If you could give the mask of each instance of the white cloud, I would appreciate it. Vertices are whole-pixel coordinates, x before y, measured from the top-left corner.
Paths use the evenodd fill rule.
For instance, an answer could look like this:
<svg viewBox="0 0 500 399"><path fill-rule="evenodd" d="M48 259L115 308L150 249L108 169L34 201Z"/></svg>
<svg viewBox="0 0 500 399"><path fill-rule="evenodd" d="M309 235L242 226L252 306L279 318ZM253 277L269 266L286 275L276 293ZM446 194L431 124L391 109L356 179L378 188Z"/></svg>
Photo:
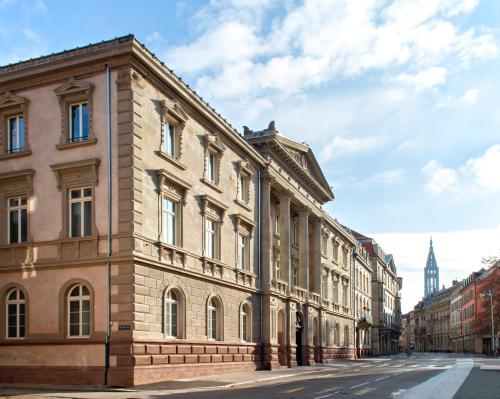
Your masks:
<svg viewBox="0 0 500 399"><path fill-rule="evenodd" d="M458 187L461 187L460 193L479 191L484 194L500 190L500 144L495 144L487 149L484 154L476 158L471 159L455 169L444 167L434 160L430 161L421 169L427 180L424 188L433 196L452 191L458 192Z"/></svg>
<svg viewBox="0 0 500 399"><path fill-rule="evenodd" d="M325 161L333 157L356 153L364 152L374 148L381 142L374 137L346 137L342 135L336 135L331 142L324 146L321 152L321 158Z"/></svg>
<svg viewBox="0 0 500 399"><path fill-rule="evenodd" d="M402 292L403 312L409 311L422 298L424 291L424 279L423 269L426 263L429 245L429 237L433 237L435 254L440 272L440 284L449 287L454 279L460 280L467 277L471 272L479 270L482 266L480 261L484 257L494 255L500 255L500 225L495 228L441 232L409 233L384 233L372 235L387 253L393 253L399 275L403 277L403 288Z"/></svg>
<svg viewBox="0 0 500 399"><path fill-rule="evenodd" d="M356 184L357 187L364 190L375 186L380 188L381 187L385 187L398 185L402 183L406 180L406 170L398 168L383 171L375 174L366 179L362 180Z"/></svg>
<svg viewBox="0 0 500 399"><path fill-rule="evenodd" d="M483 188L492 191L500 190L500 144L492 146L480 157L469 160L465 166L466 170L473 174L478 184Z"/></svg>
<svg viewBox="0 0 500 399"><path fill-rule="evenodd" d="M349 78L371 70L391 69L414 65L421 71L413 76L400 71L399 80L411 83L419 90L445 83L447 68L442 64L449 58L465 63L474 58L493 57L497 55L497 48L490 33L479 34L472 29L462 32L459 26L454 24L453 18L460 13L469 13L476 7L477 1L471 0L407 1L399 0L389 3L372 0L357 2L346 0L325 1L307 0L298 5L286 1L283 14L273 15L271 23L265 16L277 3L258 0L235 1L231 0L214 1L198 14L200 34L191 42L169 48L164 52L167 63L177 71L191 73L197 87L211 98L236 98L250 102L257 97L264 98L274 93L283 94L298 93L308 88L317 87L338 78Z"/></svg>
<svg viewBox="0 0 500 399"><path fill-rule="evenodd" d="M473 104L477 102L478 95L479 93L478 89L471 89L467 91L466 91L462 97L461 96L461 101L465 103Z"/></svg>
<svg viewBox="0 0 500 399"><path fill-rule="evenodd" d="M425 186L426 190L433 196L437 195L449 190L455 190L458 179L457 172L450 168L446 168L442 166L434 160L430 160L422 169L427 178L427 182Z"/></svg>
<svg viewBox="0 0 500 399"><path fill-rule="evenodd" d="M410 75L406 73L402 73L395 78L397 81L404 82L410 84L414 87L417 92L434 87L434 86L441 85L445 83L447 73L447 69L442 67L432 67L421 71L414 75Z"/></svg>

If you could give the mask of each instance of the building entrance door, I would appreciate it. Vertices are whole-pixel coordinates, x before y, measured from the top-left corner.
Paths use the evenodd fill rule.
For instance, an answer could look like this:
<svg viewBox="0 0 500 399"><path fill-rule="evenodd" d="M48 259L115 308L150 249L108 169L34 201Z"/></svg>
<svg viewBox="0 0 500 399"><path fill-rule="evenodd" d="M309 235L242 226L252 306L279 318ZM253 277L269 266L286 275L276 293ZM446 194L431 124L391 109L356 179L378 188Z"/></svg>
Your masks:
<svg viewBox="0 0 500 399"><path fill-rule="evenodd" d="M297 365L302 366L303 364L303 349L302 345L303 335L303 328L302 319L299 313L297 313L296 320L296 357Z"/></svg>

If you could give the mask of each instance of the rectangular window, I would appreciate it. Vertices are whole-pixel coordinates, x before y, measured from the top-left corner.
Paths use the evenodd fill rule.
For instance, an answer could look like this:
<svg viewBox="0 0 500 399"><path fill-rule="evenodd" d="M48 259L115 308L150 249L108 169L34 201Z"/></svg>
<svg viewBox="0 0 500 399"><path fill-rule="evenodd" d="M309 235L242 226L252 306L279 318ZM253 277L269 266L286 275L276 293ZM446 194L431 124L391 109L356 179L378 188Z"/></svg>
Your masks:
<svg viewBox="0 0 500 399"><path fill-rule="evenodd" d="M166 244L172 245L176 245L176 216L177 204L169 199L162 199L162 227L163 239Z"/></svg>
<svg viewBox="0 0 500 399"><path fill-rule="evenodd" d="M292 274L292 283L294 286L298 286L298 269L297 267L293 267Z"/></svg>
<svg viewBox="0 0 500 399"><path fill-rule="evenodd" d="M326 255L327 253L327 246L328 236L324 235L322 235L321 244L321 251L322 255Z"/></svg>
<svg viewBox="0 0 500 399"><path fill-rule="evenodd" d="M237 266L242 269L246 268L247 266L246 258L247 254L247 237L243 236L242 234L238 234L237 238L238 242L237 241L238 251L238 257Z"/></svg>
<svg viewBox="0 0 500 399"><path fill-rule="evenodd" d="M280 218L279 214L276 214L275 217L275 234L279 235L280 233Z"/></svg>
<svg viewBox="0 0 500 399"><path fill-rule="evenodd" d="M296 224L293 224L293 228L292 241L293 245L298 245L298 229Z"/></svg>
<svg viewBox="0 0 500 399"><path fill-rule="evenodd" d="M16 116L8 119L8 153L12 153L21 152L24 150L25 142L24 144L25 132L25 125L23 116Z"/></svg>
<svg viewBox="0 0 500 399"><path fill-rule="evenodd" d="M280 279L281 275L280 266L280 259L279 254L276 254L274 259L275 271L275 277L276 279Z"/></svg>
<svg viewBox="0 0 500 399"><path fill-rule="evenodd" d="M212 258L216 258L216 240L217 226L217 222L207 218L205 224L205 256Z"/></svg>
<svg viewBox="0 0 500 399"><path fill-rule="evenodd" d="M209 181L216 182L216 155L212 153L209 152L206 157L207 178Z"/></svg>
<svg viewBox="0 0 500 399"><path fill-rule="evenodd" d="M246 203L249 199L248 193L249 189L248 185L249 185L248 177L240 173L238 180L239 184L238 189L238 195L237 199L242 202Z"/></svg>
<svg viewBox="0 0 500 399"><path fill-rule="evenodd" d="M80 103L78 104L74 104L70 106L70 141L82 141L88 139L89 127L89 118L88 103Z"/></svg>
<svg viewBox="0 0 500 399"><path fill-rule="evenodd" d="M166 121L163 125L163 149L166 154L172 157L176 156L175 151L175 133L174 126L168 122Z"/></svg>
<svg viewBox="0 0 500 399"><path fill-rule="evenodd" d="M90 236L92 233L92 190L89 186L85 188L71 189L69 192L69 227L70 237L77 237Z"/></svg>
<svg viewBox="0 0 500 399"><path fill-rule="evenodd" d="M17 243L22 243L27 241L27 197L14 197L12 198L8 198L7 204L8 212L8 242L12 244Z"/></svg>

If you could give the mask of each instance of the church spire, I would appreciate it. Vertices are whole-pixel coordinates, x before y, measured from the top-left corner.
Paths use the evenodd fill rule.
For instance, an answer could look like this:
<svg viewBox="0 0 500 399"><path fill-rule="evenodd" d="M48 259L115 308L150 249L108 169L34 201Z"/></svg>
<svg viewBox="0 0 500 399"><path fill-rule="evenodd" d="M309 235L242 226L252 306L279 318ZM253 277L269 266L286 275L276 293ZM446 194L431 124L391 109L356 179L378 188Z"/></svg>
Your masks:
<svg viewBox="0 0 500 399"><path fill-rule="evenodd" d="M425 298L432 293L439 290L439 268L438 268L434 252L432 235L430 239L430 244L428 256L426 265L424 269L425 287Z"/></svg>

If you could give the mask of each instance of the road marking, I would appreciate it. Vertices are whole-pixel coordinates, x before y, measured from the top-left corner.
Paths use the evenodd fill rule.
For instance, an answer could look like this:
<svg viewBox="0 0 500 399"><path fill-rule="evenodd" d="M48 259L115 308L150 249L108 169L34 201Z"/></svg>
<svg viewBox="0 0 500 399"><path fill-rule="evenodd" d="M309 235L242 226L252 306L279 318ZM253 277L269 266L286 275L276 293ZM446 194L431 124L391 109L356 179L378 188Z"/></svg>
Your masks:
<svg viewBox="0 0 500 399"><path fill-rule="evenodd" d="M338 389L337 387L333 387L331 388L327 388L317 392L315 393L325 393L334 391Z"/></svg>
<svg viewBox="0 0 500 399"><path fill-rule="evenodd" d="M392 392L391 395L393 397L395 397L400 395L406 391L406 389L399 389L399 390Z"/></svg>
<svg viewBox="0 0 500 399"><path fill-rule="evenodd" d="M289 393L287 394L298 392L303 390L305 388L303 387L299 387L297 388L293 388L280 392L281 393Z"/></svg>
<svg viewBox="0 0 500 399"><path fill-rule="evenodd" d="M375 381L380 381L388 378L391 376L383 376L385 377L381 377L374 380Z"/></svg>
<svg viewBox="0 0 500 399"><path fill-rule="evenodd" d="M368 382L362 383L348 388L350 389L354 389L359 387L362 386L366 385L370 383L370 381L366 381Z"/></svg>
<svg viewBox="0 0 500 399"><path fill-rule="evenodd" d="M315 399L322 399L330 397L336 393L334 391L333 393L328 394L321 396L313 398Z"/></svg>
<svg viewBox="0 0 500 399"><path fill-rule="evenodd" d="M354 392L353 395L356 396L361 396L367 394L376 390L376 388L370 388L368 387Z"/></svg>

